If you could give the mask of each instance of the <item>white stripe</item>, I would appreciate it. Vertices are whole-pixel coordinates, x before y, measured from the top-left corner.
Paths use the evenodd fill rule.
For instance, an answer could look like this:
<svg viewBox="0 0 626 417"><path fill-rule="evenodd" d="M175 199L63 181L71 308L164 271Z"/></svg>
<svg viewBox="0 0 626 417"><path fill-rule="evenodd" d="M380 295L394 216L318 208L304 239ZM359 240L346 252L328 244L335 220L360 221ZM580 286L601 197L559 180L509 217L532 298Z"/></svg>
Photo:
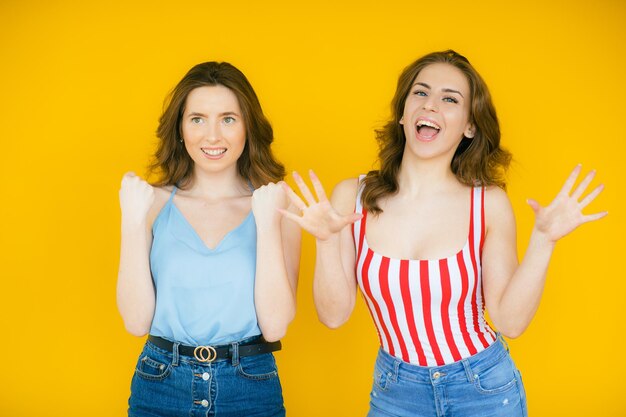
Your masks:
<svg viewBox="0 0 626 417"><path fill-rule="evenodd" d="M436 364L432 350L428 342L422 305L422 295L420 283L420 277L419 262L409 262L409 282L410 296L415 322L416 331L427 361L426 365L430 366Z"/></svg>
<svg viewBox="0 0 626 417"><path fill-rule="evenodd" d="M438 348L445 363L450 363L454 361L448 345L446 341L443 323L443 318L441 314L442 297L443 293L441 283L441 273L438 261L428 261L429 273L429 277L431 301L431 316L434 334Z"/></svg>
<svg viewBox="0 0 626 417"><path fill-rule="evenodd" d="M404 314L403 305L399 288L399 261L390 258L388 274L388 278L390 294L392 301L392 307L396 315L398 322L400 319L399 315ZM390 311L381 296L381 301L383 304L384 309L382 309L386 324L393 344L396 357L402 358L402 352L399 335L395 333L391 318ZM403 338L406 334L405 332L402 334Z"/></svg>
<svg viewBox="0 0 626 417"><path fill-rule="evenodd" d="M449 312L451 329L455 344L462 358L470 356L470 352L466 345L461 331L460 318L457 311L461 296L462 290L462 277L460 271L460 266L455 256L448 264L451 288L451 299L448 311Z"/></svg>
<svg viewBox="0 0 626 417"><path fill-rule="evenodd" d="M478 336L474 330L472 304L472 293L475 280L474 267L473 269L469 248L463 252L463 258L467 269L468 281L468 293L464 303L466 327L470 336L470 338L475 348L478 350L482 349L482 344Z"/></svg>
<svg viewBox="0 0 626 417"><path fill-rule="evenodd" d="M370 291L374 300L376 301L381 312L382 319L387 325L385 316L386 310L380 290L380 279L378 275L380 265L381 257L375 254L373 255L368 271ZM377 328L378 328L382 343L382 346L385 351L389 352L389 347L386 336L380 322L379 321L377 313L373 303L370 303L371 311ZM364 247L363 251L365 251Z"/></svg>

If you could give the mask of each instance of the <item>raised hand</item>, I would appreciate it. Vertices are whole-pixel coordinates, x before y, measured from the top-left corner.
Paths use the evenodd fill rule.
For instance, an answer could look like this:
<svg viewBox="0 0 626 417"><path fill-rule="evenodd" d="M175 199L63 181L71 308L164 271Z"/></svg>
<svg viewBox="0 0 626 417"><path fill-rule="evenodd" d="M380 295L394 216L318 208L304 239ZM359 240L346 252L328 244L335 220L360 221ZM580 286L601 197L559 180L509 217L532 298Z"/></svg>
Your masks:
<svg viewBox="0 0 626 417"><path fill-rule="evenodd" d="M595 199L604 188L602 183L595 188L581 200L579 200L596 174L595 170L590 171L574 191L570 194L580 174L582 166L578 164L571 173L556 197L547 207L543 207L536 201L529 198L528 203L535 213L535 229L546 236L549 241L554 242L570 233L583 223L597 220L605 216L609 213L605 211L593 214L585 215L581 211Z"/></svg>
<svg viewBox="0 0 626 417"><path fill-rule="evenodd" d="M316 199L300 175L294 171L293 177L305 201L304 201L285 183L282 184L292 204L301 211L301 215L299 216L286 210L278 210L286 217L294 221L302 228L320 240L327 240L334 234L338 233L346 226L353 223L361 218L361 214L354 213L346 215L342 215L335 210L328 199L320 181L313 171L309 170L309 176L317 197Z"/></svg>
<svg viewBox="0 0 626 417"><path fill-rule="evenodd" d="M276 184L272 183L262 186L254 191L252 198L252 208L255 218L256 224L264 224L267 222L279 221L280 215L277 210L286 208L288 204L288 199L284 189L281 185L282 181Z"/></svg>
<svg viewBox="0 0 626 417"><path fill-rule="evenodd" d="M136 225L145 221L147 214L151 207L154 201L154 190L152 186L132 172L128 172L123 176L119 193L120 203L123 221Z"/></svg>

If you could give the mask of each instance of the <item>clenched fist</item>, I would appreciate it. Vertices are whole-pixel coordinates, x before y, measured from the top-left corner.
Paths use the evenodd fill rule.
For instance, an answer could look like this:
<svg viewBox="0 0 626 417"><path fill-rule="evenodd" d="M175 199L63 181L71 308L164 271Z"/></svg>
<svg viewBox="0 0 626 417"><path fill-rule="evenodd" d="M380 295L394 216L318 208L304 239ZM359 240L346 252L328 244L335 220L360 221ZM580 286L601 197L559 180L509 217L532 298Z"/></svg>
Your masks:
<svg viewBox="0 0 626 417"><path fill-rule="evenodd" d="M127 172L122 179L119 194L123 222L133 225L137 225L143 223L146 219L147 214L151 207L154 201L154 190L152 186L132 172Z"/></svg>
<svg viewBox="0 0 626 417"><path fill-rule="evenodd" d="M252 197L252 208L257 224L269 224L279 221L281 216L278 209L286 209L288 204L288 199L280 181L278 184L274 183L270 183L255 190Z"/></svg>

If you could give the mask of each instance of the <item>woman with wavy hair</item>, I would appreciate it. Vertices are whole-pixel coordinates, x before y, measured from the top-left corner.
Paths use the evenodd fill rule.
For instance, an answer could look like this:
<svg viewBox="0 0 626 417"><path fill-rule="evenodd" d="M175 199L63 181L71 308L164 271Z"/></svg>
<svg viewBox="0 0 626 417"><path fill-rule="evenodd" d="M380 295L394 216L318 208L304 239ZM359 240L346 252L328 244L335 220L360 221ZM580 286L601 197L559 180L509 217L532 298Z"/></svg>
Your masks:
<svg viewBox="0 0 626 417"><path fill-rule="evenodd" d="M137 336L149 335L136 367L131 386L128 416L218 415L223 416L285 416L285 410L273 352L281 348L280 340L295 314L297 277L299 264L300 232L298 226L283 219L277 209L288 210L288 198L279 183L284 178L284 169L271 152L274 131L263 113L257 96L243 73L228 63L207 62L194 66L176 86L168 100L157 131L159 142L151 171L159 177L152 185L130 172L123 177L120 193L122 216L122 241L117 293L118 307L128 331Z"/></svg>
<svg viewBox="0 0 626 417"><path fill-rule="evenodd" d="M369 416L523 416L527 414L523 383L501 335L513 338L522 334L536 312L543 290L547 268L555 243L583 223L604 217L605 212L589 215L580 212L602 191L602 184L582 198L595 173L591 171L574 189L581 167L577 165L552 203L544 208L533 200L527 201L537 216L524 259L518 263L514 214L506 194L504 174L512 156L500 147L500 128L487 86L466 58L453 51L429 53L406 68L400 76L392 105L392 118L378 133L380 168L358 178L346 180L337 185L329 202L318 178L309 172L317 199L298 174L293 174L304 200L284 186L300 215L283 210L283 214L316 237L317 255L314 283L314 297L319 319L330 328L340 327L351 315L359 287L379 333L380 348L375 367ZM486 306L496 331L486 322L483 311Z"/></svg>

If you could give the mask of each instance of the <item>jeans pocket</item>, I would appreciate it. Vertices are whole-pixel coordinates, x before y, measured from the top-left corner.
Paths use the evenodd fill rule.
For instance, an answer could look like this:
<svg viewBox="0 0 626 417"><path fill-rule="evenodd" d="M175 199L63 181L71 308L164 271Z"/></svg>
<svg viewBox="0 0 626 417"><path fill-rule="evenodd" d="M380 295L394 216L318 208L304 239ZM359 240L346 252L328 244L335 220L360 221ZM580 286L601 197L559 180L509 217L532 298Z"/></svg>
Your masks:
<svg viewBox="0 0 626 417"><path fill-rule="evenodd" d="M515 387L517 383L516 379L515 368L508 355L491 366L478 372L474 372L474 385L479 392L485 394L496 394L505 392Z"/></svg>
<svg viewBox="0 0 626 417"><path fill-rule="evenodd" d="M135 372L139 377L153 381L159 381L165 379L171 372L171 364L165 362L161 359L156 357L152 358L147 354L145 352L139 359Z"/></svg>
<svg viewBox="0 0 626 417"><path fill-rule="evenodd" d="M383 391L386 390L392 376L393 376L392 372L382 369L378 367L375 367L374 374L374 385L379 389Z"/></svg>
<svg viewBox="0 0 626 417"><path fill-rule="evenodd" d="M274 357L271 353L267 353L252 356L240 357L237 371L239 375L245 378L255 380L265 380L278 377L277 369Z"/></svg>

